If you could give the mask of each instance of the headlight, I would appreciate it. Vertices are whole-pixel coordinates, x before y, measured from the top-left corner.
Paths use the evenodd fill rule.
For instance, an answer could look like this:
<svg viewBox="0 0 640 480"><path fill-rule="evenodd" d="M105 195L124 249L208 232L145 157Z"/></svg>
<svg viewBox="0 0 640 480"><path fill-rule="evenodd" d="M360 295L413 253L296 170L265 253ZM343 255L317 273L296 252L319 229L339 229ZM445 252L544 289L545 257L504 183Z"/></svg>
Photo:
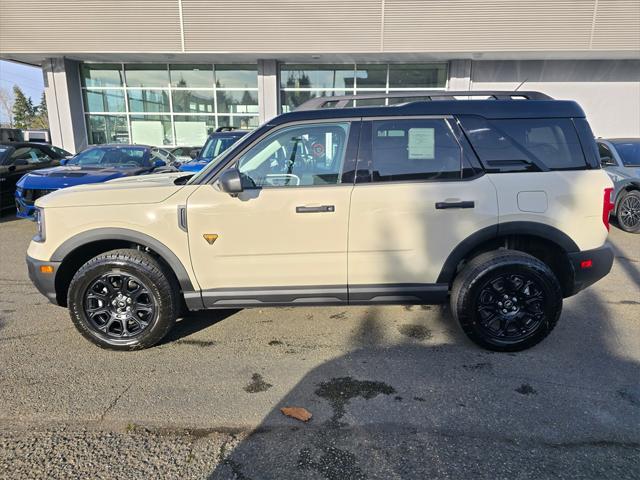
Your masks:
<svg viewBox="0 0 640 480"><path fill-rule="evenodd" d="M46 239L45 223L44 212L44 208L36 207L35 215L35 219L37 226L37 234L33 237L33 241L39 242L43 243Z"/></svg>

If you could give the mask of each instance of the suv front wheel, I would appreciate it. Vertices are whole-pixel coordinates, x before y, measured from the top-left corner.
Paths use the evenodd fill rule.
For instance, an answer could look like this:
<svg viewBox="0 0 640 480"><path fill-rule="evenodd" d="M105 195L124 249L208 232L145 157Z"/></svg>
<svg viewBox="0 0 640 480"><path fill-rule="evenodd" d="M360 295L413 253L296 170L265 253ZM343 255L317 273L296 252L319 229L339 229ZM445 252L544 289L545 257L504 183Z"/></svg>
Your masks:
<svg viewBox="0 0 640 480"><path fill-rule="evenodd" d="M462 270L455 279L451 294L451 306L453 314L468 337L477 344L487 349L499 351L519 351L532 347L546 337L556 325L562 309L562 292L557 278L546 264L531 255L517 251L502 249L480 255L471 260Z"/></svg>
<svg viewBox="0 0 640 480"><path fill-rule="evenodd" d="M80 268L71 281L68 293L68 304L71 317L76 327L83 336L101 347L118 350L129 350L147 348L159 342L172 328L179 313L179 305L175 288L164 268L151 256L141 251L130 249L121 249L107 252L91 259Z"/></svg>

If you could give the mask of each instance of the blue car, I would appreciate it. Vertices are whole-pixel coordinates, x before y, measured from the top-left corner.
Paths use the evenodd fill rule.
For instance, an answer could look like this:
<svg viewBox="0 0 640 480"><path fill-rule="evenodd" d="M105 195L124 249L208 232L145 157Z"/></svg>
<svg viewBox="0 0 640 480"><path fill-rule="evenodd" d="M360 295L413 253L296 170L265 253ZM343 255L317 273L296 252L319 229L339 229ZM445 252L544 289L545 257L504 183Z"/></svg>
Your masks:
<svg viewBox="0 0 640 480"><path fill-rule="evenodd" d="M61 161L61 166L36 170L22 176L16 185L15 198L18 217L32 219L35 211L34 204L37 199L51 192L59 189L83 184L98 183L118 178L153 173L165 170L166 163L160 149L142 145L104 145L88 148L70 159Z"/></svg>
<svg viewBox="0 0 640 480"><path fill-rule="evenodd" d="M220 127L214 133L210 134L204 146L193 160L180 165L179 170L186 172L198 172L208 164L211 160L219 155L226 150L240 138L250 132L243 130L234 130L229 127Z"/></svg>

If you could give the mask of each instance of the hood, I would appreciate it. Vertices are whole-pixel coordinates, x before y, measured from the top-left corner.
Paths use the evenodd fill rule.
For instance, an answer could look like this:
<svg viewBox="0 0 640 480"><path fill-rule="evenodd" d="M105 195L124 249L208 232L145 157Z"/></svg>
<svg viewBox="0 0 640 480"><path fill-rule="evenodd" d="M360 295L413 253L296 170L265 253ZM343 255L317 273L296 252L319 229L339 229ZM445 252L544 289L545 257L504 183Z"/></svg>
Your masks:
<svg viewBox="0 0 640 480"><path fill-rule="evenodd" d="M195 172L199 171L205 167L209 162L210 161L204 160L201 161L195 160L184 164L180 165L179 170L185 172Z"/></svg>
<svg viewBox="0 0 640 480"><path fill-rule="evenodd" d="M170 172L170 173L146 175L142 176L132 176L119 178L107 181L109 185L116 184L126 184L132 186L139 183L153 183L157 185L174 185L175 180L179 178L190 177L193 175L188 172Z"/></svg>
<svg viewBox="0 0 640 480"><path fill-rule="evenodd" d="M132 181L116 181L104 183L80 185L58 190L40 198L36 202L36 206L45 208L56 207L93 206L145 204L160 203L184 187L181 185L176 185L171 181L166 180L163 182L155 181L155 176L146 176L137 177Z"/></svg>
<svg viewBox="0 0 640 480"><path fill-rule="evenodd" d="M17 184L19 187L31 189L58 189L82 184L102 182L116 178L127 176L138 175L148 170L148 167L123 168L111 167L106 167L102 168L96 167L64 166L55 167L32 171L21 178Z"/></svg>

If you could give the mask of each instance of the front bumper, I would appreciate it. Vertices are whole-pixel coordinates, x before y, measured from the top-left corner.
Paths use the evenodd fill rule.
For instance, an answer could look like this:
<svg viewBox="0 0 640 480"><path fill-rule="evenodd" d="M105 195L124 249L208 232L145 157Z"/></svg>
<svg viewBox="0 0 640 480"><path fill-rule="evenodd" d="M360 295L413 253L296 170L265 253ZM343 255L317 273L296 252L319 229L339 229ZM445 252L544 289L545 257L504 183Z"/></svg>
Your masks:
<svg viewBox="0 0 640 480"><path fill-rule="evenodd" d="M28 268L29 277L40 293L47 297L52 304L59 305L57 298L55 286L55 279L61 262L41 261L27 256L26 260ZM53 266L53 273L42 273L40 268L43 265Z"/></svg>
<svg viewBox="0 0 640 480"><path fill-rule="evenodd" d="M35 206L34 202L28 202L22 198L16 195L15 199L16 209L16 216L20 218L25 218L33 220L35 219L34 214L35 216Z"/></svg>
<svg viewBox="0 0 640 480"><path fill-rule="evenodd" d="M601 247L595 249L578 252L570 253L568 255L573 271L573 285L570 295L573 295L595 283L607 275L613 266L614 254L611 244L607 243Z"/></svg>

